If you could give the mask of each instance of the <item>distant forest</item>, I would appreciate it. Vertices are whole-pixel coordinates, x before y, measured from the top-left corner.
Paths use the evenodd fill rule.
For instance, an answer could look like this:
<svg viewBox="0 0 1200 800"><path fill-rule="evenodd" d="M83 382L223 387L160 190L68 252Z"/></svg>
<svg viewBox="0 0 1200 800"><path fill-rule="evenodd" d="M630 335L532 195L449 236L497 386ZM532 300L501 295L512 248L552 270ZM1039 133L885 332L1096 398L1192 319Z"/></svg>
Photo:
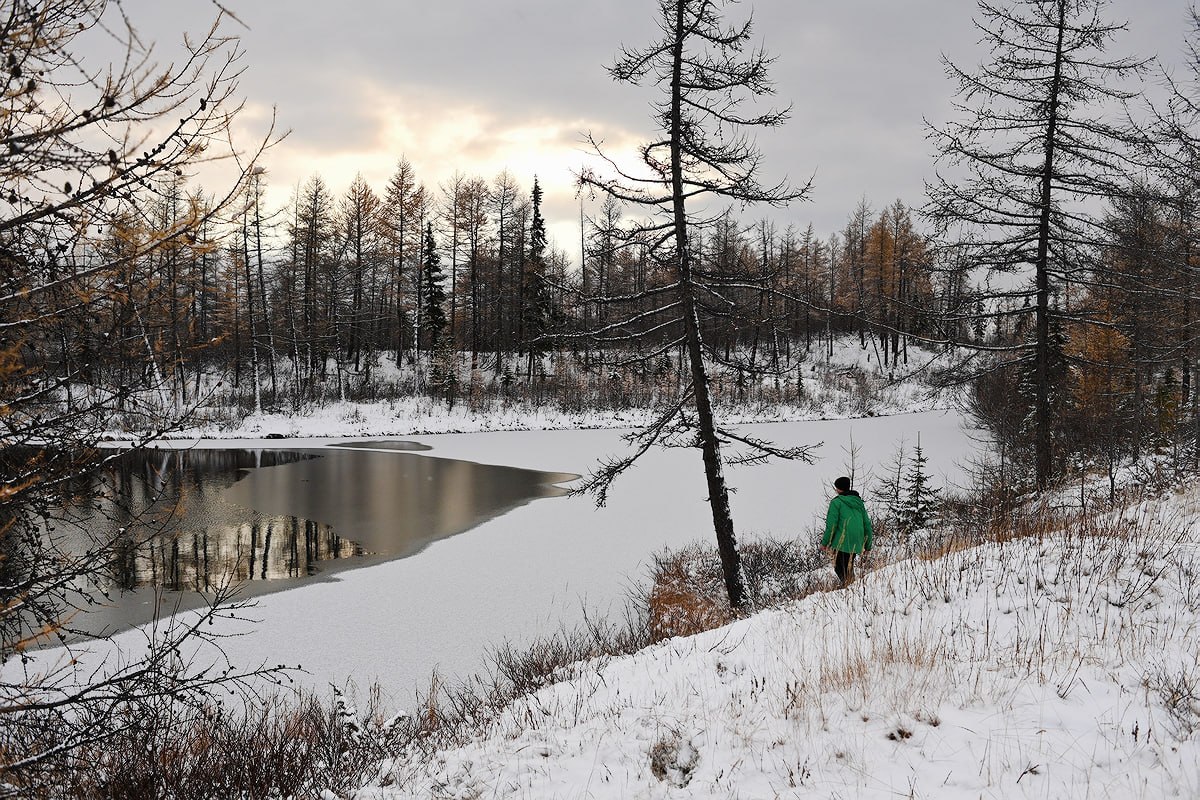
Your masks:
<svg viewBox="0 0 1200 800"><path fill-rule="evenodd" d="M623 234L623 206L609 197L581 231L586 258L581 266L546 245L537 187L525 189L508 172L491 179L459 177L431 192L403 159L389 183L378 192L359 177L338 197L318 175L306 182L284 210L260 207L263 177L256 172L224 215L211 215L203 193L187 193L179 180L142 194L99 237L76 243L67 260L77 270L95 262L114 265L75 284L94 295L71 314L69 302L20 347L43 376L71 376L61 387L69 395L85 386L153 387L160 402L177 411L206 398L223 381L215 397L244 407L296 411L312 403L429 393L451 400L474 379L477 391L552 401L560 381L652 380L653 356L670 363L679 346L677 324L662 325L658 291L673 281L647 243ZM900 378L939 351L952 352L958 370L925 372L948 382L974 382L977 414L1018 438L1032 401L1030 347L1035 331L1036 284L1016 272L998 285L984 285L960 247L942 245L900 199L876 211L866 199L849 213L843 230L822 236L812 228L743 221L727 211L693 238L698 267L718 290L704 317L704 336L714 362L751 384L795 381L799 363L826 360L836 347L862 347L883 372ZM1091 450L1099 437L1139 451L1196 423L1196 226L1192 196L1171 198L1163 183L1108 201L1099 223L1105 234L1052 288L1056 405L1064 448ZM11 303L11 312L37 317L37 297ZM921 347L920 359L910 359L909 346Z"/></svg>

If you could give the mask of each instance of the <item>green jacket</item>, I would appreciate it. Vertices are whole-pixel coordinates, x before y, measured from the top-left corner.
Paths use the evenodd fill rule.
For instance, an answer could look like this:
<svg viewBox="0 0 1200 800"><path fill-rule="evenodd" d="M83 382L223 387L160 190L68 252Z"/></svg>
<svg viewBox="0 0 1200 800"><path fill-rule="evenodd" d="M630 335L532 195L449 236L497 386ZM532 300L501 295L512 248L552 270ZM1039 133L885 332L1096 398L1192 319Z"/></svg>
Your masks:
<svg viewBox="0 0 1200 800"><path fill-rule="evenodd" d="M872 525L861 497L854 495L842 494L836 496L831 500L826 520L826 529L822 542L822 547L830 547L839 552L858 553L872 549L873 543L873 532Z"/></svg>

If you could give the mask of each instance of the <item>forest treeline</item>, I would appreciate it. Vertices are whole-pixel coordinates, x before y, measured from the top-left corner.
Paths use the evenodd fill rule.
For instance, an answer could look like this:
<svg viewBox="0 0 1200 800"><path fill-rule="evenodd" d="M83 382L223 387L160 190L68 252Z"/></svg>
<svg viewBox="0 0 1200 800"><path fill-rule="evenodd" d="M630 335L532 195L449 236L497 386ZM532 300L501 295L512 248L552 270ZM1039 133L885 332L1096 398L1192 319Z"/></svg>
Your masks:
<svg viewBox="0 0 1200 800"><path fill-rule="evenodd" d="M359 176L339 195L318 174L307 180L284 208L263 208L264 174L256 171L225 215L210 215L205 195L174 179L134 195L134 207L64 258L75 270L95 259L110 266L75 284L90 302L62 303L50 320L21 342L25 361L60 383L65 396L104 387L141 387L174 411L214 398L242 407L288 411L341 399L372 400L425 392L451 402L470 389L551 403L564 384L594 386L594 403L606 404L605 384L615 379L657 381L678 355L678 331L655 315L671 277L645 243L622 235L623 205L609 197L581 223L582 265L546 242L540 189L503 172L489 180L461 175L431 190L403 158L388 183L377 191ZM999 286L981 285L957 248L941 246L917 212L900 200L877 209L864 198L834 233L764 220L748 223L727 212L694 238L699 270L720 289L704 317L704 336L715 360L747 386L784 387L773 396L791 401L803 396L801 363L828 360L836 348L859 347L885 373L899 379L919 367L926 378L974 385L972 408L1019 453L1034 389L1025 346L1033 339L1032 287L1018 275ZM1057 461L1098 451L1115 459L1166 443L1190 447L1195 430L1196 225L1193 196L1171 196L1171 185L1139 183L1104 203L1102 239L1053 294ZM9 308L37 318L38 297ZM953 353L950 359L927 366L936 353Z"/></svg>
<svg viewBox="0 0 1200 800"><path fill-rule="evenodd" d="M622 204L608 197L595 216L582 219L583 266L546 242L539 185L523 186L507 171L489 180L461 175L432 190L420 182L411 164L404 158L379 192L359 176L338 196L318 174L303 183L285 208L262 208L264 175L256 171L231 215L195 229L192 219L208 216L205 197L175 181L138 197L139 207L85 246L97 248L96 259L121 263L121 271L96 276L92 289L102 296L49 340L26 345L50 373L79 376L85 383L132 384L135 377L158 376L173 405L184 407L220 380L230 383L243 405L286 409L339 398L386 398L398 369L410 377L406 391L429 390L433 359L455 353L463 370L479 370L511 391L514 383L550 381L548 353L569 356L579 371L607 375L634 362L634 348L653 349L676 338L678 331L658 326L653 314L671 277L651 254L651 242L625 236ZM965 302L975 302L963 275L940 275L932 247L901 200L875 213L864 199L841 232L828 235L762 220L749 226L729 212L695 237L696 258L704 274L723 285L723 299L737 314L714 307L706 317L705 338L728 363L783 376L800 361L831 355L837 336L850 332L888 369L908 363L907 348L912 340L948 341L940 325ZM961 326L962 335L979 341L1000 336L1003 325ZM167 242L149 253L137 244L166 233ZM170 237L174 226L188 229L187 236Z"/></svg>

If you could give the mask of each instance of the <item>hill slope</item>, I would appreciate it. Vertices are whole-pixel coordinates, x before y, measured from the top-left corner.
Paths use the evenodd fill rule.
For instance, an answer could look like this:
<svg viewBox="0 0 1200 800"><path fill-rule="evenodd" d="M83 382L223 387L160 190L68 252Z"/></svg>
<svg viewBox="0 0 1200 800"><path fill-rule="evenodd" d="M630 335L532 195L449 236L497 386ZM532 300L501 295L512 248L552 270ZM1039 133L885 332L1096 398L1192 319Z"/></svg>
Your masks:
<svg viewBox="0 0 1200 800"><path fill-rule="evenodd" d="M697 636L670 640L634 655L580 665L570 679L518 700L476 742L429 757L415 750L381 766L381 786L363 788L358 798L455 797L720 797L767 798L1200 797L1200 595L1196 496L1141 505L1043 540L1021 539L960 550L938 560L908 560L876 571L845 590L820 594Z"/></svg>

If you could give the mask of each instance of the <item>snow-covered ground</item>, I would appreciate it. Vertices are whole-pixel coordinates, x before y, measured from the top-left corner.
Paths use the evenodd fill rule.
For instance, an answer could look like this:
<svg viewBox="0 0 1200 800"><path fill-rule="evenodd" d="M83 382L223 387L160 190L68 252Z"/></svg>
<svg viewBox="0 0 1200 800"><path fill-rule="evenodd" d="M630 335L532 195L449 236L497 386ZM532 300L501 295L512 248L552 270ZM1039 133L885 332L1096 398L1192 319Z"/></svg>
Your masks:
<svg viewBox="0 0 1200 800"><path fill-rule="evenodd" d="M468 745L436 753L396 753L357 800L506 797L1125 798L1200 797L1200 583L1200 491L1132 509L1104 533L1069 529L1061 535L985 545L932 561L903 561L866 575L848 590L823 593L694 637L670 640L633 655L578 665L570 679L518 700ZM608 507L596 510L585 496L532 501L410 558L337 574L337 578L258 598L253 624L226 623L224 649L234 662L303 665L299 683L309 687L380 682L391 708L406 708L436 670L449 677L478 670L487 646L526 641L617 605L657 550L712 538L700 461L695 451L655 450L615 486ZM504 414L448 413L421 400L402 404L341 404L301 416L256 415L233 427L198 429L203 446L305 447L367 436L411 439L433 448L425 454L580 475L622 449L621 427L645 421L638 412L571 414L514 409ZM909 450L919 435L936 483L955 484L979 443L957 413L928 410L935 403L901 392L894 405L924 412L859 419L799 420L804 410L747 410L744 432L786 445L822 442L816 463L729 468L734 517L741 536L807 536L824 509L831 479L845 472L853 450L861 479L881 473L902 441ZM817 415L846 418L849 395L834 390ZM141 633L118 636L115 644L136 652ZM46 650L36 656L43 665L63 656ZM325 438L258 439L269 434Z"/></svg>
<svg viewBox="0 0 1200 800"><path fill-rule="evenodd" d="M865 575L848 590L820 594L698 636L669 640L639 653L577 666L572 678L517 700L473 742L437 753L396 753L357 800L502 797L1131 798L1200 797L1200 559L1200 491L1136 507L1101 533L1072 528L1057 536L984 545L932 561L904 561ZM510 640L518 644L617 605L656 550L712 538L701 466L695 452L656 449L616 485L607 508L596 510L586 496L538 500L430 547L419 556L338 574L334 579L258 598L254 624L226 625L224 648L234 662L300 664L305 686L381 683L391 708L406 708L436 669L449 677L479 670L485 648ZM785 445L823 442L816 465L782 463L729 469L735 521L742 536L808 536L826 503L831 479L845 472L853 450L861 478L886 466L902 441L910 449L918 434L936 482L954 485L979 442L954 412L929 411L893 416L748 424L743 431ZM583 473L622 449L619 425L639 418L448 417L432 409L343 406L323 416L254 419L220 434L404 438L432 447L423 457L445 457L568 473ZM201 442L201 446L310 446L343 438ZM413 436L415 430L531 429ZM117 636L117 644L136 651L140 633ZM573 425L589 430L542 430Z"/></svg>
<svg viewBox="0 0 1200 800"><path fill-rule="evenodd" d="M468 745L434 755L404 754L383 766L378 787L361 790L356 798L803 798L1200 798L1200 614L1198 492L1129 510L1122 521L1101 522L1100 529L986 545L932 561L905 561L871 572L847 590L820 594L697 636L670 640L636 654L580 665L576 677L516 700L493 726Z"/></svg>

